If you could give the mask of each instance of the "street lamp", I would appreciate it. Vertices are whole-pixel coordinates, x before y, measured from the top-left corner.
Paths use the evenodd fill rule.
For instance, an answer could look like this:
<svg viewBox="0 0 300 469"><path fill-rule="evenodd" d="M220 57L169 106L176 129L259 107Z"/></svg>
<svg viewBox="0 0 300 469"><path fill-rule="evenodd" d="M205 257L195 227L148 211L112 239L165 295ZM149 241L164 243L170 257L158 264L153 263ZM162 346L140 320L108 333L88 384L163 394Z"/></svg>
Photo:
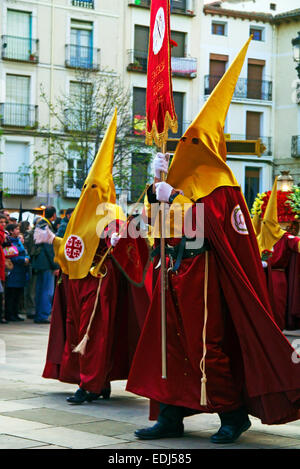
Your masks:
<svg viewBox="0 0 300 469"><path fill-rule="evenodd" d="M284 170L283 172L282 170L280 176L278 176L277 181L277 190L279 190L283 192L287 192L291 190L294 182L293 177L288 173L291 171L287 170Z"/></svg>
<svg viewBox="0 0 300 469"><path fill-rule="evenodd" d="M298 32L298 36L291 41L293 46L293 56L294 60L297 65L296 68L299 80L300 78L300 32Z"/></svg>

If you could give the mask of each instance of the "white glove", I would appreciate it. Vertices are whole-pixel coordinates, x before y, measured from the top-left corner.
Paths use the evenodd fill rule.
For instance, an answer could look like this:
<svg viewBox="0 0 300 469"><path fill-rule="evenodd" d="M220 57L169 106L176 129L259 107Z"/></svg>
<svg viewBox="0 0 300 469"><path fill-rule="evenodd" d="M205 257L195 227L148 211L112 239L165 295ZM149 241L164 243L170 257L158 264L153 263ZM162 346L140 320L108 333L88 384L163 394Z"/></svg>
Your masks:
<svg viewBox="0 0 300 469"><path fill-rule="evenodd" d="M110 242L111 240L111 244L114 248L115 247L120 239L120 237L118 233L114 232L111 237Z"/></svg>
<svg viewBox="0 0 300 469"><path fill-rule="evenodd" d="M161 201L162 202L169 202L169 198L173 189L173 187L169 184L165 182L160 182L155 184L156 196L157 200Z"/></svg>
<svg viewBox="0 0 300 469"><path fill-rule="evenodd" d="M268 263L265 261L262 261L262 265L264 269L265 268L268 266Z"/></svg>
<svg viewBox="0 0 300 469"><path fill-rule="evenodd" d="M153 162L154 166L154 170L155 178L160 179L161 177L161 172L163 172L167 174L168 170L168 166L169 160L170 155L167 153L165 154L161 153L157 153L157 155L155 157Z"/></svg>
<svg viewBox="0 0 300 469"><path fill-rule="evenodd" d="M37 227L34 232L34 240L36 244L44 243L51 244L52 244L55 237L54 233L53 233L50 231L48 226L44 229Z"/></svg>

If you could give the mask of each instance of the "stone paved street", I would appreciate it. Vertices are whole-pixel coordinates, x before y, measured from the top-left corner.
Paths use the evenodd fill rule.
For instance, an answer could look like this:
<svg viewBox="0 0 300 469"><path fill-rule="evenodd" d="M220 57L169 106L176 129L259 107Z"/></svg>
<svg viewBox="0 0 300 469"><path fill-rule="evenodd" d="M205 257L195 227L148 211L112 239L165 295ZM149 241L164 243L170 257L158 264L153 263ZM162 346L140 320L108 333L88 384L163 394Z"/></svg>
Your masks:
<svg viewBox="0 0 300 469"><path fill-rule="evenodd" d="M218 428L219 420L217 415L196 415L185 420L185 436L180 439L163 439L146 443L136 440L133 433L136 428L149 425L148 416L148 400L137 397L125 391L125 380L112 383L112 398L108 401L99 400L96 402L79 406L72 406L66 403L66 398L76 390L76 386L62 383L52 380L46 380L41 377L46 354L49 325L35 325L27 319L24 323L12 323L0 326L0 449L47 449L68 448L81 449L85 448L106 449L180 449L212 448L217 449L258 449L263 448L300 449L300 421L278 426L264 426L256 418L251 418L252 426L234 445L214 445L209 442L209 437ZM289 337L290 341L296 337Z"/></svg>

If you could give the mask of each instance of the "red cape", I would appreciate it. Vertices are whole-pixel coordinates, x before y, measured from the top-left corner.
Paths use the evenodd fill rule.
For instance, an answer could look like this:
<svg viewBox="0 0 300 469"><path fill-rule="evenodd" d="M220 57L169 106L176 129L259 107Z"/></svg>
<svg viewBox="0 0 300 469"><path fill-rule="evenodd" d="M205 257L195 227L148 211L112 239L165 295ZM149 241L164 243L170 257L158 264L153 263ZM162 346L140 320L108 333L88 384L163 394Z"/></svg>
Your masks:
<svg viewBox="0 0 300 469"><path fill-rule="evenodd" d="M281 423L299 418L300 396L300 363L293 362L292 357L294 350L273 320L265 279L258 248L248 209L238 188L221 187L200 201L205 204L204 214L205 234L214 253L218 279L232 324L231 335L225 335L230 349L229 354L236 377L243 390L243 397L250 413L268 424ZM180 376L169 376L167 380L161 379L161 350L151 334L154 324L159 324L160 310L150 307L128 379L127 390L157 400L161 396L168 397L164 401L172 405L172 397L177 385L181 380ZM239 224L233 215L238 205L242 212L248 232L245 232L243 223ZM185 303L187 311L194 306L189 304L189 295L186 291ZM190 328L196 328L196 321L190 323ZM158 287L154 293L153 298L160 293ZM173 350L168 350L168 356L174 356ZM201 410L200 406L196 405L192 408ZM149 384L143 387L144 380ZM174 405L185 405L181 404L173 402ZM190 393L187 388L184 393ZM195 284L190 288L196 288Z"/></svg>
<svg viewBox="0 0 300 469"><path fill-rule="evenodd" d="M106 260L108 275L103 280L100 293L102 297L101 306L94 319L93 326L97 327L96 319L101 325L101 337L96 338L99 344L91 344L92 349L91 360L96 360L94 365L90 363L93 374L96 369L103 369L103 376L109 375L109 381L127 378L131 362L149 304L149 296L144 286L138 287L129 281L132 271L125 276L127 259L126 258L121 272L111 259ZM57 284L54 299L46 361L43 373L43 378L51 378L70 383L80 384L82 377L82 359L78 353L72 353L72 349L78 344L79 337L82 332L79 328L77 320L73 319L68 310L77 308L77 298L73 298L76 292L80 295L85 289L89 298L90 294L88 290L92 288L94 295L98 280L90 276L84 279L76 280L69 280L67 275L62 274L61 279ZM113 365L107 363L107 358L104 357L108 350L112 350L113 358ZM147 265L146 251L147 247L143 246L143 268ZM88 306L91 311L86 311L86 305L82 304L81 314L91 314L93 308ZM100 346L103 351L103 359L98 355L97 350ZM147 244L141 238L135 245ZM99 389L85 388L92 392L99 392ZM127 240L120 240L124 249ZM93 338L93 329L91 329L91 341ZM122 265L120 253L118 259ZM85 357L89 362L89 356ZM144 270L140 267L138 271ZM111 318L112 313L115 319ZM137 252L135 258L139 256ZM114 286L118 284L118 289Z"/></svg>

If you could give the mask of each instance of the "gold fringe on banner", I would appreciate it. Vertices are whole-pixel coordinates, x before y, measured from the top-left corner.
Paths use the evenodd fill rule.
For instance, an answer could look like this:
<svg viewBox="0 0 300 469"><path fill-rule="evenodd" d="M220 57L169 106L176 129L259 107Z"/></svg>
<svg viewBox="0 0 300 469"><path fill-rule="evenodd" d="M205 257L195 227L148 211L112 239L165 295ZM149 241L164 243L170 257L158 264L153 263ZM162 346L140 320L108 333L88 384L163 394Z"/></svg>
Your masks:
<svg viewBox="0 0 300 469"><path fill-rule="evenodd" d="M157 126L155 121L152 122L152 127L150 132L148 132L146 128L146 133L145 144L150 146L153 144L153 140L158 147L162 148L163 144L167 141L168 137L168 132L170 128L173 133L177 133L178 129L178 121L176 116L173 120L171 117L168 111L165 113L164 128L163 132L159 133L158 134Z"/></svg>

